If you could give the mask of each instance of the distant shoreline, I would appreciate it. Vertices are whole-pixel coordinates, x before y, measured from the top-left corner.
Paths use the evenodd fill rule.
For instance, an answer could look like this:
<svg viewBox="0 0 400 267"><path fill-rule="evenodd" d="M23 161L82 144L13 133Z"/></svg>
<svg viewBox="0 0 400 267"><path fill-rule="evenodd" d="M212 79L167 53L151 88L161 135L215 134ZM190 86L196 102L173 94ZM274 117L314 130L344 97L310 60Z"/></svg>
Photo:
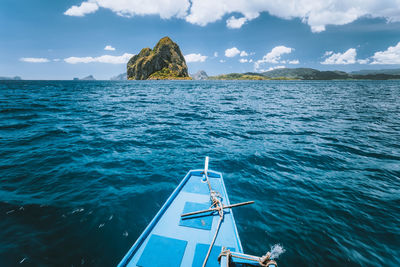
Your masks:
<svg viewBox="0 0 400 267"><path fill-rule="evenodd" d="M66 80L64 79L58 80L31 79L27 80L0 80L0 83L12 83L35 82L63 82L84 83L107 82L122 82L126 83L141 82L161 82L165 81L184 82L214 82L218 81L231 82L287 82L308 82L312 81L317 82L329 81L338 82L350 82L363 81L367 82L378 81L400 81L400 78L396 79L334 79L318 80L312 79L308 80L302 79L265 79L261 80L249 79L219 79L197 80L182 80L174 79L152 80Z"/></svg>
<svg viewBox="0 0 400 267"><path fill-rule="evenodd" d="M232 80L239 81L243 80L286 81L355 81L394 80L400 80L400 69L363 70L355 71L349 73L342 71L321 71L309 68L281 68L259 73L254 72L238 73L233 73L210 76L209 77L205 71L198 71L197 73L189 75L194 81L211 80L222 80L227 81ZM80 79L76 78L69 80L61 79L49 80L43 79L45 81L73 81L77 82L86 81L127 81L127 73L122 73L109 79L98 80L92 75ZM0 81L27 81L18 76L13 77L0 77ZM179 79L165 79L170 81ZM32 80L33 81L38 81L42 79Z"/></svg>
<svg viewBox="0 0 400 267"><path fill-rule="evenodd" d="M309 80L378 80L400 80L400 69L379 70L371 71L362 71L349 73L341 71L321 71L309 68L281 68L261 73L248 72L246 73L233 73L214 76L209 77L209 79L218 80Z"/></svg>

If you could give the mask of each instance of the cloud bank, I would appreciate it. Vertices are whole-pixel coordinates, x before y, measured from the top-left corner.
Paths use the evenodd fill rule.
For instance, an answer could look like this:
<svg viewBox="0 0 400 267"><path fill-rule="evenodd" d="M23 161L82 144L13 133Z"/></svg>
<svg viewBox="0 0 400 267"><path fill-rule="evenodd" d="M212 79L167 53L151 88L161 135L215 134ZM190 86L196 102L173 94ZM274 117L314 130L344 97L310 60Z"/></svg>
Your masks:
<svg viewBox="0 0 400 267"><path fill-rule="evenodd" d="M45 58L39 58L27 57L23 57L19 59L21 60L20 61L24 62L33 63L46 63L50 61L49 59Z"/></svg>
<svg viewBox="0 0 400 267"><path fill-rule="evenodd" d="M90 0L82 2L80 6L73 6L63 13L66 15L73 16L84 16L84 15L96 12L100 7L103 8L108 9L120 16L128 17L148 15L159 15L162 19L167 19L175 17L184 19L190 6L189 0L149 0L145 1L141 0Z"/></svg>
<svg viewBox="0 0 400 267"><path fill-rule="evenodd" d="M70 64L85 63L99 63L120 64L126 64L129 60L135 54L124 53L123 55L119 56L104 55L97 57L69 57L64 59L65 62Z"/></svg>
<svg viewBox="0 0 400 267"><path fill-rule="evenodd" d="M350 1L342 0L316 0L312 1L308 0L218 0L150 0L146 1L140 0L89 0L83 2L79 5L74 5L64 12L65 15L72 16L83 16L95 12L100 8L108 9L120 16L130 17L134 16L153 15L157 15L164 19L176 18L183 19L190 23L202 26L215 22L222 19L227 15L238 14L241 15L230 16L226 22L227 28L236 29L240 28L248 22L258 17L262 12L266 12L273 16L280 18L289 20L298 18L304 23L310 26L312 32L320 32L325 30L327 25L344 25L352 22L362 17L377 18L383 18L390 22L400 22L400 5L398 0L388 1L390 0L354 0Z"/></svg>

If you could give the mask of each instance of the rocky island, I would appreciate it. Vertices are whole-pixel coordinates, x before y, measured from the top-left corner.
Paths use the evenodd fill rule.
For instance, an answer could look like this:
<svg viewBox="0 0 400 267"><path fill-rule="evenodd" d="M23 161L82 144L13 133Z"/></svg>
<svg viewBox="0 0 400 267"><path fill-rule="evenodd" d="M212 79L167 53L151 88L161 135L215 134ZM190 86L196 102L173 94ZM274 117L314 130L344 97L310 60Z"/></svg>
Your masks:
<svg viewBox="0 0 400 267"><path fill-rule="evenodd" d="M209 77L205 71L204 70L200 70L194 74L189 75L191 76L193 80L208 80L209 78Z"/></svg>
<svg viewBox="0 0 400 267"><path fill-rule="evenodd" d="M91 81L95 81L96 80L93 75L89 75L85 77L78 80Z"/></svg>
<svg viewBox="0 0 400 267"><path fill-rule="evenodd" d="M112 77L109 79L115 81L120 81L127 80L127 74L126 72Z"/></svg>
<svg viewBox="0 0 400 267"><path fill-rule="evenodd" d="M190 80L185 59L180 50L179 46L168 37L163 37L156 45L153 49L147 48L143 48L140 53L132 57L127 64L127 79L130 80Z"/></svg>

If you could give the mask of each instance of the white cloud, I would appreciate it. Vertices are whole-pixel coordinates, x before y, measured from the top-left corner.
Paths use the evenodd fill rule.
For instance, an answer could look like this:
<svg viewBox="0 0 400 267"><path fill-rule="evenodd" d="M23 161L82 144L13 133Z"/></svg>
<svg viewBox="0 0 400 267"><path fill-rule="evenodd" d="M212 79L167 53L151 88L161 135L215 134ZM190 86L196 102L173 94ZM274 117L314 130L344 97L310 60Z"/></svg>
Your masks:
<svg viewBox="0 0 400 267"><path fill-rule="evenodd" d="M280 66L271 67L267 69L262 69L258 71L263 72L271 71L277 69L282 69L286 67L282 65Z"/></svg>
<svg viewBox="0 0 400 267"><path fill-rule="evenodd" d="M82 2L80 6L73 6L64 12L65 15L72 16L84 16L87 14L93 13L97 11L99 7L95 2Z"/></svg>
<svg viewBox="0 0 400 267"><path fill-rule="evenodd" d="M74 6L67 10L64 14L74 16L80 16L97 11L98 7L109 9L118 15L126 17L149 15L159 15L162 19L167 19L175 17L184 19L187 15L190 5L189 0L146 0L148 1L140 0L90 0L83 2L80 7ZM85 3L85 8L81 6ZM86 6L90 4L90 8Z"/></svg>
<svg viewBox="0 0 400 267"><path fill-rule="evenodd" d="M186 62L190 63L191 62L204 62L207 58L207 56L204 56L199 53L198 54L192 53L193 54L189 54L184 56L186 61Z"/></svg>
<svg viewBox="0 0 400 267"><path fill-rule="evenodd" d="M59 62L61 60L58 58L53 59L54 62Z"/></svg>
<svg viewBox="0 0 400 267"><path fill-rule="evenodd" d="M400 42L395 46L391 46L386 49L388 50L375 52L373 56L372 55L372 60L371 64L400 64Z"/></svg>
<svg viewBox="0 0 400 267"><path fill-rule="evenodd" d="M262 59L256 61L254 66L256 70L259 69L261 65L266 63L279 64L287 64L285 63L294 64L299 64L299 62L296 58L296 60L285 61L287 60L282 60L281 57L286 54L290 54L294 49L289 47L283 46L275 46L270 52L265 55L264 55Z"/></svg>
<svg viewBox="0 0 400 267"><path fill-rule="evenodd" d="M33 63L46 63L50 61L49 59L45 58L39 58L27 57L23 57L19 59L21 60L20 61L24 62Z"/></svg>
<svg viewBox="0 0 400 267"><path fill-rule="evenodd" d="M104 49L104 50L111 51L115 51L116 49L110 45L106 45Z"/></svg>
<svg viewBox="0 0 400 267"><path fill-rule="evenodd" d="M228 57L234 57L240 54L241 52L240 50L235 47L231 47L233 48L227 49L225 51L225 56Z"/></svg>
<svg viewBox="0 0 400 267"><path fill-rule="evenodd" d="M324 56L329 56L320 64L353 64L357 62L356 59L357 53L355 48L351 48L346 51L347 52L341 53L334 53L331 51L325 52Z"/></svg>
<svg viewBox="0 0 400 267"><path fill-rule="evenodd" d="M231 16L226 22L227 27L233 29L237 29L242 27L245 23L247 20L248 19L244 17L238 18L233 17L235 16Z"/></svg>
<svg viewBox="0 0 400 267"><path fill-rule="evenodd" d="M262 60L267 63L275 63L275 64L280 62L281 58L282 55L291 53L293 50L293 49L288 47L282 46L275 46L269 53L264 56Z"/></svg>
<svg viewBox="0 0 400 267"><path fill-rule="evenodd" d="M225 60L221 59L220 58L219 62L222 63L227 62Z"/></svg>
<svg viewBox="0 0 400 267"><path fill-rule="evenodd" d="M119 56L104 55L97 57L69 57L64 59L64 61L71 64L84 63L100 63L121 64L126 64L129 60L135 54L124 53L123 55Z"/></svg>
<svg viewBox="0 0 400 267"><path fill-rule="evenodd" d="M261 11L259 8L263 5L262 1L256 0L238 0L234 1L226 0L190 0L192 4L185 19L190 23L199 25L204 26L208 24L222 19L225 15L233 13L239 13L243 15L242 17L238 17L232 16L227 19L226 24L228 28L236 29L240 28L247 22L258 17Z"/></svg>
<svg viewBox="0 0 400 267"><path fill-rule="evenodd" d="M241 51L237 48L235 47L231 47L233 48L226 49L225 52L225 56L228 57L236 57L234 56L240 55L240 57L244 57L249 55L245 50Z"/></svg>
<svg viewBox="0 0 400 267"><path fill-rule="evenodd" d="M241 50L240 56L243 57L248 56L248 53L247 52L243 50L242 52Z"/></svg>
<svg viewBox="0 0 400 267"><path fill-rule="evenodd" d="M253 61L253 59L248 59L243 58L239 59L239 62L242 63L252 63Z"/></svg>
<svg viewBox="0 0 400 267"><path fill-rule="evenodd" d="M366 59L361 59L357 60L357 63L362 64L368 64L370 61L368 58Z"/></svg>
<svg viewBox="0 0 400 267"><path fill-rule="evenodd" d="M73 6L67 10L64 14L72 16L82 16L97 11L99 7L109 9L117 14L121 16L150 15L158 15L162 18L166 19L174 17L184 19L190 23L204 26L222 19L224 16L235 14L236 16L230 16L226 22L227 27L235 29L240 28L246 23L258 17L261 12L268 12L270 15L289 20L299 18L303 23L308 24L313 32L319 32L324 31L327 25L342 25L350 23L361 17L378 18L384 18L389 22L400 22L400 5L398 0L388 0L384 1L380 0L354 0L350 1L340 0L332 0L328 1L324 0L282 0L278 1L274 0L217 0L127 0L89 0L81 3L81 6Z"/></svg>
<svg viewBox="0 0 400 267"><path fill-rule="evenodd" d="M225 15L233 13L240 13L244 15L244 18L234 19L236 27L242 26L246 22L255 18L262 12L267 12L271 15L285 19L289 19L300 18L302 22L308 24L313 32L320 32L325 30L326 25L343 25L352 22L361 17L381 17L386 18L389 22L400 21L400 6L397 1L385 1L384 4L379 0L368 0L370 1L358 0L349 1L341 0L316 0L312 1L308 0L283 0L281 1L267 0L262 1L258 0L239 0L235 1L227 0L192 0L192 4L187 21L196 24L202 25L219 20Z"/></svg>

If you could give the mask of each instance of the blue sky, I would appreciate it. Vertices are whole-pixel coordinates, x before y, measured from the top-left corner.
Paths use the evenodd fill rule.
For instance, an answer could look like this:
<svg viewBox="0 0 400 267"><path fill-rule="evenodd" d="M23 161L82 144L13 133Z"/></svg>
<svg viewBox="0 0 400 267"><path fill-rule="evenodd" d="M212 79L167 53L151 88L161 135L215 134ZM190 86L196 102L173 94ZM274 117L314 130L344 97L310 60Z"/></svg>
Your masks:
<svg viewBox="0 0 400 267"><path fill-rule="evenodd" d="M144 47L153 47L161 37L170 36L180 47L187 60L190 74L203 69L210 75L233 72L262 71L283 67L308 67L324 70L341 70L348 71L365 69L400 68L400 4L395 1L352 1L296 0L277 1L237 0L150 0L146 1L132 0L69 0L65 1L43 0L3 0L0 9L0 76L20 76L25 79L70 79L92 74L98 79L108 79L112 76L125 72L126 62L130 56L137 53Z"/></svg>

